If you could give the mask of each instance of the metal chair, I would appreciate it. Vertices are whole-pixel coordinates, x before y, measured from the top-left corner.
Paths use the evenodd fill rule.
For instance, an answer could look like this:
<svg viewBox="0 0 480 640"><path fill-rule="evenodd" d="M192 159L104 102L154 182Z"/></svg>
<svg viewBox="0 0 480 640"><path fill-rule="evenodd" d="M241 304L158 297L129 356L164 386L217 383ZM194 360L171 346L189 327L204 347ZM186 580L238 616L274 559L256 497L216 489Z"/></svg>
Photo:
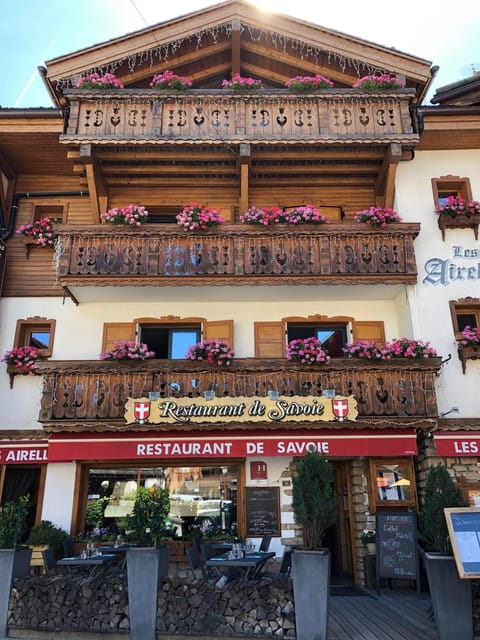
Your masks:
<svg viewBox="0 0 480 640"><path fill-rule="evenodd" d="M206 569L203 564L200 556L196 547L197 546L193 546L185 549L186 554L192 574L194 579L197 579L196 571L200 569L203 578L208 578Z"/></svg>
<svg viewBox="0 0 480 640"><path fill-rule="evenodd" d="M62 544L64 557L72 557L75 555L74 546L72 540L68 539L62 540Z"/></svg>
<svg viewBox="0 0 480 640"><path fill-rule="evenodd" d="M264 535L262 539L259 547L259 551L263 552L267 552L269 549L270 544L272 537L271 535Z"/></svg>
<svg viewBox="0 0 480 640"><path fill-rule="evenodd" d="M42 550L42 555L45 571L45 575L54 574L58 574L58 569L54 549L49 548Z"/></svg>
<svg viewBox="0 0 480 640"><path fill-rule="evenodd" d="M286 580L290 579L291 574L292 554L294 550L294 547L286 547L279 568L278 572L266 571L262 571L256 575L261 578L265 577L269 578Z"/></svg>

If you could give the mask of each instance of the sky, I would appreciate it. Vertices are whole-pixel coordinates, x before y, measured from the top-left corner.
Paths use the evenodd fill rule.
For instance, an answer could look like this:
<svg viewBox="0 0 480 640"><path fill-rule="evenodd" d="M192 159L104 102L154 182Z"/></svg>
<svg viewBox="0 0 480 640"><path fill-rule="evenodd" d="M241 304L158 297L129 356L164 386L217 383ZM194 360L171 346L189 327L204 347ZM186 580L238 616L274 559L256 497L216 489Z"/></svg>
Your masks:
<svg viewBox="0 0 480 640"><path fill-rule="evenodd" d="M53 105L37 69L51 59L168 20L217 4L214 0L182 0L176 3L163 0L0 0L0 64L2 68L2 81L0 85L0 107L49 107ZM480 2L476 0L458 0L447 9L435 0L403 0L397 3L377 0L349 0L324 2L312 0L257 0L252 3L262 10L288 15L424 59L440 67L427 97L428 103L436 89L470 76L480 69Z"/></svg>

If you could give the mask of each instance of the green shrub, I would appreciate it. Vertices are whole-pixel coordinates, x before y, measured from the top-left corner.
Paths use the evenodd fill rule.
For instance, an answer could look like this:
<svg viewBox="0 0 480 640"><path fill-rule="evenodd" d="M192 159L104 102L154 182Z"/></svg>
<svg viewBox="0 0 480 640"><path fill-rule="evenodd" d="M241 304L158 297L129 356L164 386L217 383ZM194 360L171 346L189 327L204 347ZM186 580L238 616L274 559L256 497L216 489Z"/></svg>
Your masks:
<svg viewBox="0 0 480 640"><path fill-rule="evenodd" d="M5 503L0 509L0 548L15 548L23 541L27 527L26 523L29 507L29 496L21 496L18 500Z"/></svg>
<svg viewBox="0 0 480 640"><path fill-rule="evenodd" d="M338 505L338 498L333 485L333 470L329 462L317 452L307 452L302 460L296 464L296 473L292 479L292 506L296 523L302 526L303 532L303 540L305 547L313 549L322 547L324 534L327 528L336 522Z"/></svg>
<svg viewBox="0 0 480 640"><path fill-rule="evenodd" d="M419 516L419 541L425 551L431 551L451 554L452 552L445 515L444 508L450 508L468 506L459 488L457 488L446 467L440 464L429 470L426 482L423 507Z"/></svg>
<svg viewBox="0 0 480 640"><path fill-rule="evenodd" d="M27 544L34 546L38 546L47 545L53 548L59 544L68 537L68 534L62 529L56 526L51 522L47 520L43 520L33 526L27 539Z"/></svg>

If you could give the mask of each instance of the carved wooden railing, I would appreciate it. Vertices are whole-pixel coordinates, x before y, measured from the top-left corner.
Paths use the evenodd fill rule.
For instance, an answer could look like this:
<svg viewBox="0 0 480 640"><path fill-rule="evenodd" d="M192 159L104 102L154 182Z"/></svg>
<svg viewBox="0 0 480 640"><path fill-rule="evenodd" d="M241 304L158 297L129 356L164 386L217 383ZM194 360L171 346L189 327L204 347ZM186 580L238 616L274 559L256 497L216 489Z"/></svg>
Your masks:
<svg viewBox="0 0 480 640"><path fill-rule="evenodd" d="M357 89L329 89L313 94L293 94L287 90L266 90L253 93L233 94L219 90L202 91L194 90L178 94L147 89L141 90L127 89L120 91L93 92L88 90L69 90L64 92L70 103L68 126L60 141L77 143L98 142L136 142L143 141L176 143L210 141L224 142L267 142L312 140L345 142L362 141L374 141L408 143L419 141L413 130L409 107L414 91L406 89L382 93L367 94Z"/></svg>
<svg viewBox="0 0 480 640"><path fill-rule="evenodd" d="M151 284L211 284L285 284L293 283L312 284L319 283L344 284L365 283L380 284L416 283L417 273L413 241L419 231L420 225L415 223L389 225L384 229L372 229L362 224L343 224L311 225L268 229L246 225L224 225L214 230L196 233L179 230L178 225L146 225L139 228L128 228L106 225L84 227L68 225L56 228L59 238L57 248L57 279L63 286Z"/></svg>
<svg viewBox="0 0 480 640"><path fill-rule="evenodd" d="M398 359L376 363L353 359L339 358L317 367L301 365L284 359L236 359L226 368L205 366L203 362L184 360L158 360L115 362L105 361L62 362L44 361L38 363L38 370L43 376L43 387L39 420L44 423L61 423L105 425L110 421L123 422L124 410L127 398L148 397L150 391L158 392L159 398L200 397L209 389L214 389L217 396L267 396L269 390L277 390L281 396L321 396L324 390L334 388L337 395L348 396L353 395L357 400L359 417L393 418L434 417L438 415L435 392L434 376L441 366L441 359L416 360Z"/></svg>

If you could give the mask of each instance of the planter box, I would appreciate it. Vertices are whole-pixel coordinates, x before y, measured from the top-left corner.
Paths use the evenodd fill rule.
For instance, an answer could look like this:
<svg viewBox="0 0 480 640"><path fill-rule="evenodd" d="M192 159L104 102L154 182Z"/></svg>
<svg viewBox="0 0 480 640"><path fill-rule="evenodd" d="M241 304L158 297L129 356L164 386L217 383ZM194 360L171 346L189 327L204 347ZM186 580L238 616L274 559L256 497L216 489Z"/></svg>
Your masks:
<svg viewBox="0 0 480 640"><path fill-rule="evenodd" d="M328 549L308 550L297 549L292 553L292 572L295 614L296 640L327 640L328 616L328 602L330 586L330 553Z"/></svg>
<svg viewBox="0 0 480 640"><path fill-rule="evenodd" d="M438 215L438 225L442 234L442 240L445 241L445 230L448 228L460 229L471 228L474 233L475 239L478 240L478 229L480 222L480 215L474 215L469 218L463 217L452 218L447 215Z"/></svg>

